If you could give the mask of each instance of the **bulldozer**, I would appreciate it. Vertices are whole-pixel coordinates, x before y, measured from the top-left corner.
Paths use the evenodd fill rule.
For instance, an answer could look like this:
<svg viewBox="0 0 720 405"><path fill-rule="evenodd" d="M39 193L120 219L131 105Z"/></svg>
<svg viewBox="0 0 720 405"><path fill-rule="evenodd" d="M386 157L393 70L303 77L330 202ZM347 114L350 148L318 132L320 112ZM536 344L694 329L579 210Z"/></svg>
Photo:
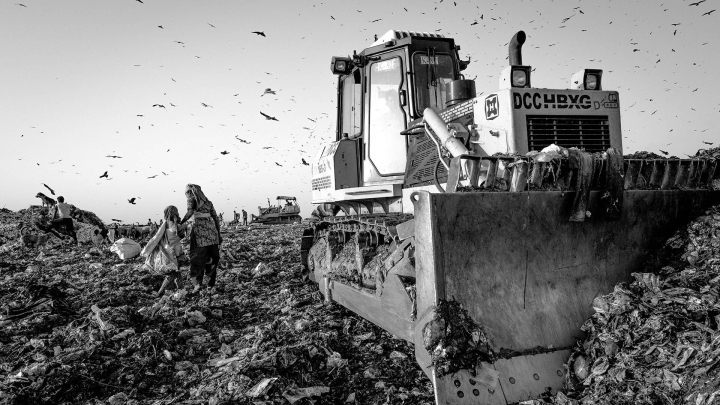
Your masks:
<svg viewBox="0 0 720 405"><path fill-rule="evenodd" d="M335 141L322 146L312 162L312 200L315 219L303 232L300 257L308 279L318 284L325 301L342 305L388 332L413 344L417 362L433 384L436 404L508 404L555 395L573 375L571 350L583 333L580 327L593 312L593 301L629 279L674 231L711 205L719 203L720 167L715 159L699 156L688 159L645 158L642 154L623 156L619 92L603 89L601 69L583 69L570 77L567 90L533 87L531 66L522 63L523 30L516 33L509 42L509 65L501 72L498 90L477 93L474 82L461 74L470 61L461 60L455 40L436 33L390 30L361 52L331 59L331 72L337 76L337 128Z"/></svg>
<svg viewBox="0 0 720 405"><path fill-rule="evenodd" d="M251 223L260 224L278 224L299 223L302 219L300 215L300 208L295 197L291 196L276 196L277 205L271 205L268 198L268 207L264 208L260 206L258 208L258 215L251 214Z"/></svg>

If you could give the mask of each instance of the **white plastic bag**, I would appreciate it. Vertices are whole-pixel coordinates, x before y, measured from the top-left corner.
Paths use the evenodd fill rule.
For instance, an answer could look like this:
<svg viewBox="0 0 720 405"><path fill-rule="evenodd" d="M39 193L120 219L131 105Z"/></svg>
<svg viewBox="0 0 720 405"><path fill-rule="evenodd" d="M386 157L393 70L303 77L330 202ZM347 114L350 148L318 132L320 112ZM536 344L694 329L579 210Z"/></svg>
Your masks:
<svg viewBox="0 0 720 405"><path fill-rule="evenodd" d="M162 244L157 244L154 250L152 250L149 254L145 254L146 258L143 268L146 270L159 275L164 275L171 272L178 271L178 264L177 260L172 253L169 253Z"/></svg>
<svg viewBox="0 0 720 405"><path fill-rule="evenodd" d="M114 242L110 249L111 252L114 252L123 260L129 259L135 257L140 253L141 249L141 245L129 238L121 238Z"/></svg>

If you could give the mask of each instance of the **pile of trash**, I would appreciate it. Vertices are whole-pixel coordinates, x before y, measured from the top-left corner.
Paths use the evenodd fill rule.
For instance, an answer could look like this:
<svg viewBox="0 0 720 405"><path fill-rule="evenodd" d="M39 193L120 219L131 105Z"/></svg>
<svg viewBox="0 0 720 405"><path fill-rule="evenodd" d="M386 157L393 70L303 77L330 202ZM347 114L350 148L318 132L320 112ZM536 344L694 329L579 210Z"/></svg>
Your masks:
<svg viewBox="0 0 720 405"><path fill-rule="evenodd" d="M667 241L666 248L669 252L667 264L654 273L633 273L634 281L617 285L612 293L596 299L593 305L596 312L583 326L588 335L575 351L568 364L570 378L566 395L560 394L554 401L561 404L683 404L706 405L720 403L720 239L720 207L715 206Z"/></svg>
<svg viewBox="0 0 720 405"><path fill-rule="evenodd" d="M20 246L20 237L24 227L26 232L39 233L33 226L33 218L38 215L43 208L38 205L31 205L29 208L20 210L17 213L4 208L0 212L0 254ZM75 215L73 222L77 237L79 242L84 243L90 242L95 230L100 229L105 227L104 223L92 212L79 209L76 208ZM49 247L54 247L63 243L58 238L51 236L48 243Z"/></svg>
<svg viewBox="0 0 720 405"><path fill-rule="evenodd" d="M92 249L89 244L72 245L68 241L40 250L13 245L0 254L0 404L57 404L68 403L151 404L187 403L220 404L434 404L432 385L414 359L414 347L335 304L325 304L315 284L304 280L299 261L302 225L254 226L223 229L222 259L216 287L191 294L192 285L185 280L185 287L155 298L163 278L142 269L143 257L122 260L107 249ZM26 215L6 211L0 212L0 230L11 229Z"/></svg>

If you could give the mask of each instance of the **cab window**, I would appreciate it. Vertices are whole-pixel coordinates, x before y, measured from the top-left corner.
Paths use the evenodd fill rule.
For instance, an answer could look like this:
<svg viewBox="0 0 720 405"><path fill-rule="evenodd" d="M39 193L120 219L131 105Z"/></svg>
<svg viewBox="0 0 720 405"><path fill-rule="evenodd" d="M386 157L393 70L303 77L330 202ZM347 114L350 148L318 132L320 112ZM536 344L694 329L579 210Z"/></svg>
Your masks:
<svg viewBox="0 0 720 405"><path fill-rule="evenodd" d="M400 91L403 84L403 78L402 59L397 56L371 64L369 71L369 132L368 149L369 158L375 166L381 175L392 175L404 172L405 166L406 142L405 137L399 134L405 129L406 118L401 103Z"/></svg>
<svg viewBox="0 0 720 405"><path fill-rule="evenodd" d="M454 64L452 59L449 55L443 54L437 54L429 57L428 53L415 53L413 56L413 63L415 82L415 102L416 110L420 116L424 110L429 107L438 111L445 108L446 95L445 90L449 82L453 81L455 77Z"/></svg>
<svg viewBox="0 0 720 405"><path fill-rule="evenodd" d="M361 85L360 70L356 69L353 73L345 77L342 83L342 121L341 136L346 133L351 139L361 133L361 95L362 97Z"/></svg>

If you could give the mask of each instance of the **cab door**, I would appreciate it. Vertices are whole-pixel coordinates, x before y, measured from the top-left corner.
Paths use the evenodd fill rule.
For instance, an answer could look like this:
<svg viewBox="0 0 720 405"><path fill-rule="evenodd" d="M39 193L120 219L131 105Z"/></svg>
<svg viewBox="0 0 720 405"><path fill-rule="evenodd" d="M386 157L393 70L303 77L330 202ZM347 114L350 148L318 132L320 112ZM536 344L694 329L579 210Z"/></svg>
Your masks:
<svg viewBox="0 0 720 405"><path fill-rule="evenodd" d="M407 146L406 137L399 134L406 129L408 116L405 56L405 48L379 55L379 59L371 62L366 69L367 74L366 79L367 83L366 92L367 104L366 127L364 181L368 183L390 180L390 176L403 176L405 171Z"/></svg>

